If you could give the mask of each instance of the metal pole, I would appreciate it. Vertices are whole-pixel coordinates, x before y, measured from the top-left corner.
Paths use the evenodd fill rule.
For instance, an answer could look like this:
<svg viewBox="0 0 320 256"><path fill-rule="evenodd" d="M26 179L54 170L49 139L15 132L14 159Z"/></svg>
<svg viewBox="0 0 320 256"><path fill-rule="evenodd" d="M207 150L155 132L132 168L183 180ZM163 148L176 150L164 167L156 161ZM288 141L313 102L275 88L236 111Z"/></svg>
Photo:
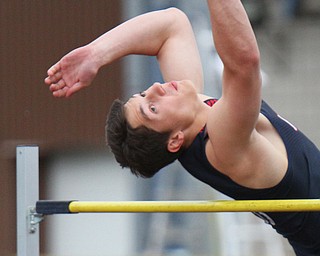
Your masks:
<svg viewBox="0 0 320 256"><path fill-rule="evenodd" d="M35 225L37 221L37 215L34 215L34 206L39 198L39 150L37 146L18 146L16 149L17 186L17 256L40 256L39 241L39 231Z"/></svg>

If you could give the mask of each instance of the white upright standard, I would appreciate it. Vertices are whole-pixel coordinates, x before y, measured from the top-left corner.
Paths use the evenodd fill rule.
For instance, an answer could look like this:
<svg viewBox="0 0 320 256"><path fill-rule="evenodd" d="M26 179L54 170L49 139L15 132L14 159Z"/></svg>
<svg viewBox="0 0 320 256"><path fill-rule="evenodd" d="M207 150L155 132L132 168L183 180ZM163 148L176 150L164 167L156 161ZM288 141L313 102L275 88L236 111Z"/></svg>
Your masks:
<svg viewBox="0 0 320 256"><path fill-rule="evenodd" d="M37 146L18 146L16 150L17 194L17 256L40 256L39 241L39 229L37 224L41 221L41 217L36 214L34 207L39 199L39 150Z"/></svg>

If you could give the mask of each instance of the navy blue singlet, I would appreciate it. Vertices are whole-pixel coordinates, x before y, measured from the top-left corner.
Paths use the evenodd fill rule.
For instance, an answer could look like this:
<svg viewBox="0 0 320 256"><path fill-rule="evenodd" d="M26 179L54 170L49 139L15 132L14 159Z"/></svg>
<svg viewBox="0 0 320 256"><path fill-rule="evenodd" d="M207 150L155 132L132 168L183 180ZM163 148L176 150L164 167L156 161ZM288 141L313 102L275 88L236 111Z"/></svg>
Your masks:
<svg viewBox="0 0 320 256"><path fill-rule="evenodd" d="M239 200L282 199L315 199L320 198L320 153L316 146L304 135L300 131L274 111L263 101L260 112L267 118L278 132L284 143L287 151L288 159L288 168L285 176L279 184L271 188L263 189L253 189L242 186L236 183L211 165L208 160L205 153L205 145L208 138L204 128L197 136L190 147L183 152L179 159L183 167L192 175L196 178L224 194L232 198ZM293 247L297 255L302 256L313 256L320 255L320 212L315 212L311 213L307 212L296 212L292 213L253 213L259 217L262 218L288 240ZM209 100L205 102L211 106L218 100Z"/></svg>

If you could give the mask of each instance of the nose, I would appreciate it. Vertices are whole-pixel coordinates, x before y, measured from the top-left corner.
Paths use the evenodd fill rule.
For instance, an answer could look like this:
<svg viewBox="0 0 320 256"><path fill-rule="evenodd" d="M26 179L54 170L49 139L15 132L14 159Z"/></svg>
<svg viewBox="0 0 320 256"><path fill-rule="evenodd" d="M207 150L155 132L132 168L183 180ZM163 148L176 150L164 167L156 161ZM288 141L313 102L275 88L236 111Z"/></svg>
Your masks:
<svg viewBox="0 0 320 256"><path fill-rule="evenodd" d="M162 96L166 94L166 92L161 83L156 82L156 83L153 84L148 90L149 97L150 96Z"/></svg>

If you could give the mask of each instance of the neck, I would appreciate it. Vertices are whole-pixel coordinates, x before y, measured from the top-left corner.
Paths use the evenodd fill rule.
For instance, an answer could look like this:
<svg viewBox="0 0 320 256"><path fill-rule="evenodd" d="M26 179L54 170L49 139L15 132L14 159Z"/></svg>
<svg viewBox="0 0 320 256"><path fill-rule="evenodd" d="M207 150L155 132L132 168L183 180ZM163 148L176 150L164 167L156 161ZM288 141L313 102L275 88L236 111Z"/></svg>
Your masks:
<svg viewBox="0 0 320 256"><path fill-rule="evenodd" d="M185 133L185 141L184 145L185 147L189 147L191 145L195 138L204 126L206 125L209 111L211 107L204 103L202 97L199 97L200 101L199 107L193 123Z"/></svg>

